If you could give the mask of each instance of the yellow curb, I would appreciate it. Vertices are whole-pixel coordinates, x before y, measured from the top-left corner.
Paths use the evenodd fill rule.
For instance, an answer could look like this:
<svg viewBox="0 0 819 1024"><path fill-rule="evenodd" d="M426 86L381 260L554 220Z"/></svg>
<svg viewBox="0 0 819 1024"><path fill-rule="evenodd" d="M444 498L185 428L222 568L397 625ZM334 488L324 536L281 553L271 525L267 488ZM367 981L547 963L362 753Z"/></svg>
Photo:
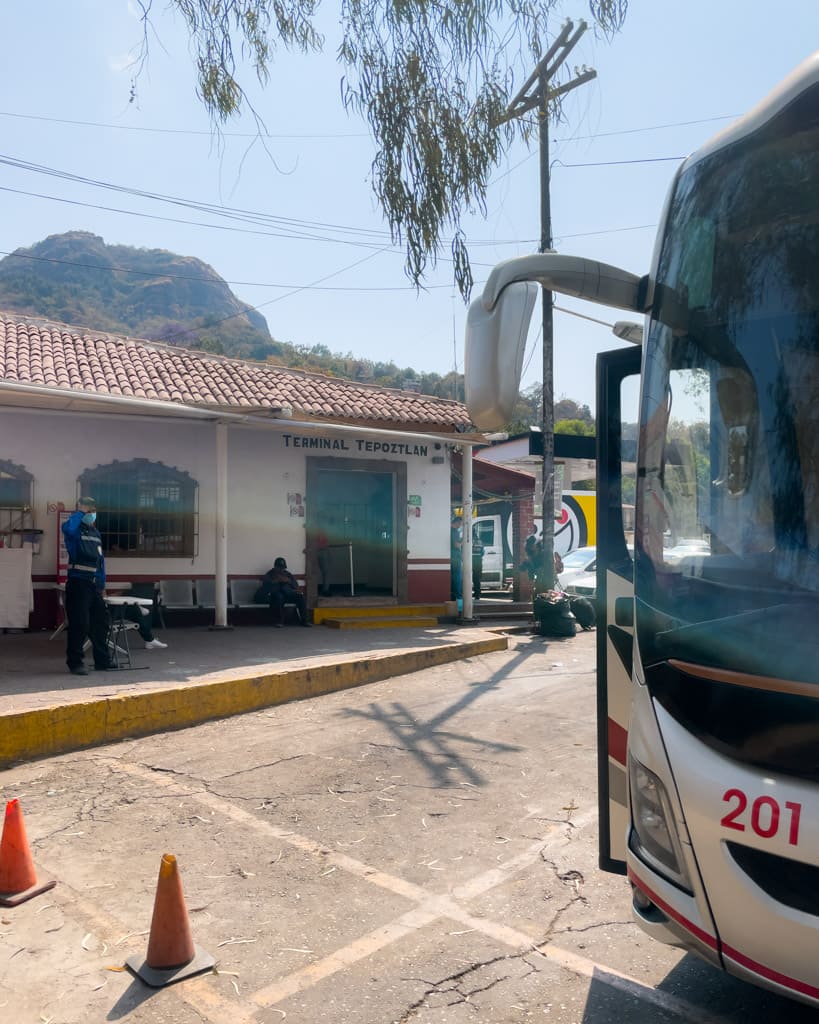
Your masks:
<svg viewBox="0 0 819 1024"><path fill-rule="evenodd" d="M65 705L56 705L0 715L0 767L120 740L183 728L299 699L350 688L442 664L508 648L507 637L493 637L328 664L237 679L231 678L211 680L205 683L117 695Z"/></svg>

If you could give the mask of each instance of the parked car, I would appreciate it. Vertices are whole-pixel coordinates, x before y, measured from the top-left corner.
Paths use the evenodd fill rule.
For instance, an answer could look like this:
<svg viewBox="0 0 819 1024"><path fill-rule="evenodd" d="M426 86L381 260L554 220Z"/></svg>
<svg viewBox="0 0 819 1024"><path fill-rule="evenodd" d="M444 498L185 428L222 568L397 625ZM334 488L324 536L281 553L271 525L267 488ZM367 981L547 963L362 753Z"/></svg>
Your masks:
<svg viewBox="0 0 819 1024"><path fill-rule="evenodd" d="M710 544L706 539L682 539L675 546L663 549L663 558L666 563L672 565L676 564L685 558L698 556L700 557L710 555L711 551Z"/></svg>
<svg viewBox="0 0 819 1024"><path fill-rule="evenodd" d="M563 571L559 574L558 579L562 589L567 590L568 585L581 576L595 573L596 567L596 546L589 546L575 549L562 557L563 565Z"/></svg>
<svg viewBox="0 0 819 1024"><path fill-rule="evenodd" d="M596 601L596 547L578 548L563 558L564 570L558 577L561 588L568 594L572 596L580 596ZM634 550L632 545L628 545L629 555L633 558Z"/></svg>

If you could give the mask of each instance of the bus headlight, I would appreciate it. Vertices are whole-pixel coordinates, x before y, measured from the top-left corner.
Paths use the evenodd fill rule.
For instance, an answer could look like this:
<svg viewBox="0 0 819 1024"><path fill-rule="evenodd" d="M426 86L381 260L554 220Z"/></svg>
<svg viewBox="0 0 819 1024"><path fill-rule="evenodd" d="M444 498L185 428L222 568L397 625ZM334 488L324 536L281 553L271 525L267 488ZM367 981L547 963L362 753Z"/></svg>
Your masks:
<svg viewBox="0 0 819 1024"><path fill-rule="evenodd" d="M659 778L633 757L629 757L629 767L632 827L629 845L634 852L662 875L690 892L691 884L686 870L672 810L665 787Z"/></svg>

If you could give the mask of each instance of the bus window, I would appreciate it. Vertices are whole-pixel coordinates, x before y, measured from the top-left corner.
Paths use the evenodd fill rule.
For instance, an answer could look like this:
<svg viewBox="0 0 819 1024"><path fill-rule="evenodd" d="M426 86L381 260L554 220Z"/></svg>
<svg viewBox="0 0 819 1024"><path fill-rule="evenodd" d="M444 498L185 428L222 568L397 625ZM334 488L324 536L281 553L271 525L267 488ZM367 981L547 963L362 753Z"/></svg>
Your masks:
<svg viewBox="0 0 819 1024"><path fill-rule="evenodd" d="M768 637L779 636L771 617L783 616L812 629L819 581L819 385L819 191L804 184L819 180L819 123L813 119L797 134L785 117L759 134L708 155L681 173L671 204L657 268L656 300L649 325L644 368L637 506L635 587L638 632L644 657L662 659L666 643L680 643L690 658L752 672L788 672L796 679L813 679L812 661L789 644L764 654L751 640L763 626Z"/></svg>

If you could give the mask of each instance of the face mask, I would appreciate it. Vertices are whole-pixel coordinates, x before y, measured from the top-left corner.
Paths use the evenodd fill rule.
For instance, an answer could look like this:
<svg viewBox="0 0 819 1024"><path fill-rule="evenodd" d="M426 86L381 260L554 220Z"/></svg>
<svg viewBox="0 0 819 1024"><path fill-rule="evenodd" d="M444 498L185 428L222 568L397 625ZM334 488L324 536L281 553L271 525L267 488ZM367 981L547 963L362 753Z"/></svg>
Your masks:
<svg viewBox="0 0 819 1024"><path fill-rule="evenodd" d="M82 522L90 526L95 524L96 518L96 512L89 512L84 514L82 518Z"/></svg>

